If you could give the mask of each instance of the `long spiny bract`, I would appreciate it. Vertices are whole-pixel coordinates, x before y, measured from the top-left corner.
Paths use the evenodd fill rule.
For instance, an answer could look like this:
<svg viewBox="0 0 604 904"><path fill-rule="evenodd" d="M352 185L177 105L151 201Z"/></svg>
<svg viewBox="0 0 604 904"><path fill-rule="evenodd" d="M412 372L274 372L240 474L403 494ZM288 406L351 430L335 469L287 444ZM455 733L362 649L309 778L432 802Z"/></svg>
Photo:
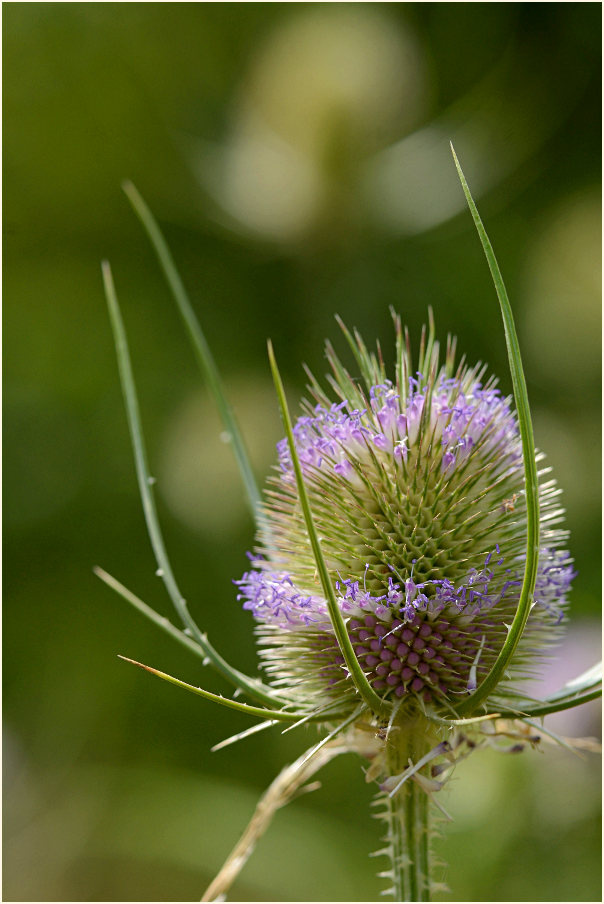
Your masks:
<svg viewBox="0 0 604 904"><path fill-rule="evenodd" d="M487 699L503 676L520 642L530 614L532 601L538 578L540 535L539 489L535 458L535 448L529 402L521 355L512 311L503 279L491 244L471 194L452 144L451 149L462 187L484 251L495 287L503 320L511 375L517 409L524 467L526 511L526 550L523 582L517 609L507 638L495 662L481 684L468 699L462 702L458 708L460 715L469 714Z"/></svg>
<svg viewBox="0 0 604 904"><path fill-rule="evenodd" d="M255 699L268 704L280 703L278 695L259 681L230 666L212 645L190 614L187 603L177 584L166 549L158 518L153 489L154 481L150 474L141 422L137 395L130 358L128 343L109 263L105 260L102 265L103 283L114 337L121 383L130 433L140 494L149 536L158 567L157 572L164 584L175 609L188 632L201 649L210 664L229 681Z"/></svg>

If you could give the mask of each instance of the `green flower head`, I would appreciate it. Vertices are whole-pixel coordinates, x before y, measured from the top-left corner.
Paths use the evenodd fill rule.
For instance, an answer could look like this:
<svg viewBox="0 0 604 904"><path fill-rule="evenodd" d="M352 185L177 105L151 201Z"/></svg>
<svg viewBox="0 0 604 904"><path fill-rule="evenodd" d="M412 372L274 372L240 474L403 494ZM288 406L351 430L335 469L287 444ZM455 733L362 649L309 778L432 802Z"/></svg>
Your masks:
<svg viewBox="0 0 604 904"><path fill-rule="evenodd" d="M442 365L432 326L420 349L419 369L414 372L409 344L396 317L396 371L389 380L380 356L369 353L358 335L354 344L362 379L352 378L328 345L327 355L332 369L329 396L312 380L312 403L305 403L293 430L296 450L330 578L356 657L376 694L393 702L416 702L446 710L476 689L498 657L518 606L526 551L526 514L522 449L514 410L482 367L455 366L454 342L450 338ZM308 539L287 439L278 444L279 466L269 485L254 566L237 582L243 604L256 617L263 664L274 686L302 702L328 697L358 703L353 682L338 645ZM535 672L541 656L559 636L573 570L568 553L561 548L566 540L556 484L540 470L541 542L533 607L510 670L515 679ZM506 693L505 681L497 693Z"/></svg>

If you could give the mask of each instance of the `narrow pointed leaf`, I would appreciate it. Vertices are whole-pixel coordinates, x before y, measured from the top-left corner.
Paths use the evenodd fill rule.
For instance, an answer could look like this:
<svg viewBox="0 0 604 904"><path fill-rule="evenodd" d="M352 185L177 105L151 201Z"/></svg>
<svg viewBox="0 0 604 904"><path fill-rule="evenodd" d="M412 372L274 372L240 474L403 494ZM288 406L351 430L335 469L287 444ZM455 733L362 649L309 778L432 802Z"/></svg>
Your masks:
<svg viewBox="0 0 604 904"><path fill-rule="evenodd" d="M390 708L374 691L361 668L353 648L340 610L336 598L316 529L294 440L292 424L282 382L270 341L268 347L270 364L295 474L298 493L306 527L316 566L328 607L329 615L338 644L352 679L362 699L373 712L383 716Z"/></svg>
<svg viewBox="0 0 604 904"><path fill-rule="evenodd" d="M602 662L593 666L583 674L565 684L560 690L541 701L537 701L519 709L511 710L501 707L497 711L478 716L456 719L441 718L433 714L429 716L431 720L443 725L456 726L479 723L485 721L499 718L506 719L522 719L526 717L541 717L575 707L602 696Z"/></svg>
<svg viewBox="0 0 604 904"><path fill-rule="evenodd" d="M433 713L429 714L428 718L435 723L451 727L464 725L475 724L503 717L502 712L500 711L494 713L490 713L479 716L456 719L449 719L445 717L440 717Z"/></svg>
<svg viewBox="0 0 604 904"><path fill-rule="evenodd" d="M548 700L553 700L589 690L601 685L602 681L602 662L598 662L583 673L575 678L569 681L558 691L549 697Z"/></svg>
<svg viewBox="0 0 604 904"><path fill-rule="evenodd" d="M165 239L153 215L133 183L126 180L122 188L144 228L154 248L163 273L175 300L193 346L196 358L216 404L226 431L229 436L252 516L257 524L261 514L261 498L246 447L232 408L226 397L219 372L207 341L192 306Z"/></svg>
<svg viewBox="0 0 604 904"><path fill-rule="evenodd" d="M572 740L570 743L568 740L547 728L542 724L537 724L530 719L523 718L519 721L536 731L538 735L542 735L548 737L558 745L566 749L570 752L577 756L580 756L579 752L573 747Z"/></svg>
<svg viewBox="0 0 604 904"><path fill-rule="evenodd" d="M270 704L275 702L277 695L256 680L231 667L214 648L199 628L189 613L186 601L181 593L172 570L159 524L153 490L153 481L149 471L136 391L126 336L109 263L105 261L102 266L104 286L115 342L121 384L125 402L128 423L134 455L139 489L149 536L161 577L176 611L187 629L216 670L231 682L254 698Z"/></svg>
<svg viewBox="0 0 604 904"><path fill-rule="evenodd" d="M306 753L300 761L300 765L304 765L308 761L321 749L358 719L361 714L367 710L366 704L361 704L349 717L339 724L327 735L323 738Z"/></svg>
<svg viewBox="0 0 604 904"><path fill-rule="evenodd" d="M217 752L222 749L261 731L274 726L278 724L277 720L272 719L266 721L257 723L249 728L248 728L217 743L211 748L211 752Z"/></svg>
<svg viewBox="0 0 604 904"><path fill-rule="evenodd" d="M316 721L331 722L340 718L343 714L337 708L342 706L340 701L332 701L326 705L322 706L306 715L297 723L290 725L281 732L283 734L287 733L308 722L314 720Z"/></svg>
<svg viewBox="0 0 604 904"><path fill-rule="evenodd" d="M212 664L208 658L206 650L193 638L176 627L166 618L158 613L115 578L98 566L92 571L109 587L160 628L196 655L204 660L204 663L208 665ZM312 713L303 717L302 721L311 721L315 718ZM273 703L285 702L274 699Z"/></svg>
<svg viewBox="0 0 604 904"><path fill-rule="evenodd" d="M503 677L523 633L529 615L537 575L539 544L539 491L532 424L525 378L512 310L496 258L452 145L450 146L464 193L485 253L500 305L503 320L524 462L527 523L527 540L525 569L518 607L507 637L498 657L489 673L471 695L455 707L460 715L469 715L481 705L494 690Z"/></svg>
<svg viewBox="0 0 604 904"><path fill-rule="evenodd" d="M565 710L600 697L602 693L602 662L596 664L580 676L568 682L558 691L547 698L539 704L526 708L527 714L533 716L542 716Z"/></svg>
<svg viewBox="0 0 604 904"><path fill-rule="evenodd" d="M129 658L120 655L119 658L144 670L176 686L187 690L210 701L218 703L228 708L264 719L288 722L297 721L303 714L264 708L254 706L210 692L204 689L189 684L168 674Z"/></svg>
<svg viewBox="0 0 604 904"><path fill-rule="evenodd" d="M105 584L117 593L151 621L192 652L205 660L206 653L196 640L173 625L169 620L158 613L115 578L98 566L92 570Z"/></svg>
<svg viewBox="0 0 604 904"><path fill-rule="evenodd" d="M526 714L533 717L540 717L570 709L596 699L602 696L602 688L600 687L573 697L562 698L552 701L544 701L542 704L525 708Z"/></svg>

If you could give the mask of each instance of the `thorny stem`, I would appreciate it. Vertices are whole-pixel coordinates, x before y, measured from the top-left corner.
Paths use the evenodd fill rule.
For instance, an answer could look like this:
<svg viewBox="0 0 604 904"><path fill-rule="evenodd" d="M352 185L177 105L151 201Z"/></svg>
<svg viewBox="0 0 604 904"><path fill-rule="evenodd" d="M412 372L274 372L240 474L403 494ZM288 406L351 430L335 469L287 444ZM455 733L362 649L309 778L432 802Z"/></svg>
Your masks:
<svg viewBox="0 0 604 904"><path fill-rule="evenodd" d="M430 810L428 794L412 777L404 783L392 797L387 791L384 798L387 808L385 816L388 824L389 855L391 860L391 871L387 874L392 880L391 894L396 902L430 902ZM427 753L431 745L416 721L406 720L391 732L387 747L387 764L389 776L398 776Z"/></svg>
<svg viewBox="0 0 604 904"><path fill-rule="evenodd" d="M426 902L430 900L431 879L430 836L430 801L427 793L420 788L418 784L413 783L413 787L417 798L418 808L418 823L423 827L418 846L419 862L420 871L424 879L424 896L418 899Z"/></svg>

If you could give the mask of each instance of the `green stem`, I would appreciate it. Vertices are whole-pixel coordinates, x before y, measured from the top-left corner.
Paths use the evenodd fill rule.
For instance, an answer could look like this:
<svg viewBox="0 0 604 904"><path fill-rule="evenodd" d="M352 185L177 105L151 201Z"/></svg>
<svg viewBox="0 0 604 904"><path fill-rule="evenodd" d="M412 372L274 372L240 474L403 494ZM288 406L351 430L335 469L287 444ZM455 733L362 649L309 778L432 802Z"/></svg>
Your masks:
<svg viewBox="0 0 604 904"><path fill-rule="evenodd" d="M396 902L430 902L430 811L428 795L415 780L409 779L391 796L386 792L389 851L391 862L392 894ZM424 733L415 720L406 720L390 734L387 751L387 767L389 776L398 776L427 753L432 745L425 737Z"/></svg>
<svg viewBox="0 0 604 904"><path fill-rule="evenodd" d="M430 901L431 878L430 819L430 801L427 793L414 783L414 787L418 805L418 825L422 826L421 836L418 839L418 848L419 870L424 882L423 895L419 900L424 901Z"/></svg>

